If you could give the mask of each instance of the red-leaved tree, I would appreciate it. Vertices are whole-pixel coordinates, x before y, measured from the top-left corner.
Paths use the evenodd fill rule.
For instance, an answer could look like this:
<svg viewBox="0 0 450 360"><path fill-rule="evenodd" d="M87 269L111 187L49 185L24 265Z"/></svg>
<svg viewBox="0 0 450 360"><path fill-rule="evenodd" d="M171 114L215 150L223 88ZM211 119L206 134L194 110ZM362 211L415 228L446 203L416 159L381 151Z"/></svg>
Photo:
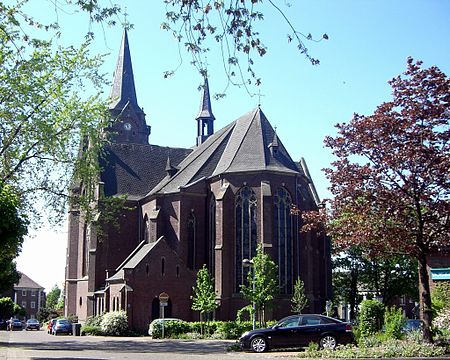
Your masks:
<svg viewBox="0 0 450 360"><path fill-rule="evenodd" d="M439 253L450 246L450 110L450 81L444 73L434 66L426 69L421 68L422 62L408 58L406 72L390 81L393 90L392 100L379 105L373 115L365 116L356 114L348 124L337 124L338 136L325 138L325 143L337 158L326 171L334 198L330 203L330 217L327 222L327 229L335 242L341 249L355 245L361 246L372 256L388 256L392 254L406 254L418 260L418 270L421 318L424 323L424 341L432 342L431 326L432 318L429 276L427 269L429 257Z"/></svg>

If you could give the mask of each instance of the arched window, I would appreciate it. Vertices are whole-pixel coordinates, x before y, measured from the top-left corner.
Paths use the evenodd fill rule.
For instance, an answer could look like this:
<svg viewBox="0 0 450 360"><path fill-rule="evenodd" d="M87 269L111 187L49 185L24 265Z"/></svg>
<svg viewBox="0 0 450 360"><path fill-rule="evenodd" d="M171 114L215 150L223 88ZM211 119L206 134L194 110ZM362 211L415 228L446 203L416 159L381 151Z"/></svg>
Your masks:
<svg viewBox="0 0 450 360"><path fill-rule="evenodd" d="M150 237L149 230L150 232L149 225L149 221L147 215L147 213L144 218L144 230L143 228L144 241L147 243L151 242L150 241Z"/></svg>
<svg viewBox="0 0 450 360"><path fill-rule="evenodd" d="M235 291L240 292L240 285L246 283L248 268L244 268L242 262L243 259L251 259L256 255L257 239L257 200L255 192L249 187L245 186L236 194L235 201L235 222L236 226L235 245Z"/></svg>
<svg viewBox="0 0 450 360"><path fill-rule="evenodd" d="M216 233L216 200L213 195L210 200L209 213L208 243L209 245L209 269L210 273L214 276L215 268L215 255Z"/></svg>
<svg viewBox="0 0 450 360"><path fill-rule="evenodd" d="M188 218L188 224L187 222L188 232L188 237L187 241L188 249L188 254L187 264L189 269L193 269L195 268L195 264L196 242L196 225L195 227L196 221L195 216L193 212L192 211Z"/></svg>
<svg viewBox="0 0 450 360"><path fill-rule="evenodd" d="M277 252L278 273L279 281L280 294L292 294L292 286L293 245L293 235L292 216L290 212L292 201L290 194L283 188L279 188L273 197L274 206L273 211L274 218L273 225L273 236L274 246Z"/></svg>

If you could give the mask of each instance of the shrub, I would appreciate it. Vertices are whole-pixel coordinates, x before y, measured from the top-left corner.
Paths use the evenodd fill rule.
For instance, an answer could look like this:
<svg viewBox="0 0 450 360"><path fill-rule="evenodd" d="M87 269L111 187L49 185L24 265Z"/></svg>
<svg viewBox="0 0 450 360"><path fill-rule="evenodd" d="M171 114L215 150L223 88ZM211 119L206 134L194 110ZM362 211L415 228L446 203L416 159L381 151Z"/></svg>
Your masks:
<svg viewBox="0 0 450 360"><path fill-rule="evenodd" d="M104 334L103 333L102 330L100 326L85 325L81 327L81 334L82 336L89 335L99 336Z"/></svg>
<svg viewBox="0 0 450 360"><path fill-rule="evenodd" d="M102 319L102 315L98 315L96 316L90 316L86 319L85 324L86 325L92 326L96 326L100 327L101 325Z"/></svg>
<svg viewBox="0 0 450 360"><path fill-rule="evenodd" d="M447 307L450 307L448 300L450 297L450 282L445 281L443 282L438 282L433 289L431 294L433 311L435 315L436 314L440 312L440 311Z"/></svg>
<svg viewBox="0 0 450 360"><path fill-rule="evenodd" d="M102 332L106 335L115 335L117 336L124 335L128 329L128 322L126 312L122 310L116 311L106 313L102 316L101 327Z"/></svg>
<svg viewBox="0 0 450 360"><path fill-rule="evenodd" d="M359 329L361 337L366 337L374 334L378 331L381 330L381 326L383 322L384 306L381 302L374 300L365 300L361 302L361 306L358 321L359 319Z"/></svg>
<svg viewBox="0 0 450 360"><path fill-rule="evenodd" d="M446 308L442 309L437 315L433 322L434 326L438 329L442 331L450 331L450 306Z"/></svg>
<svg viewBox="0 0 450 360"><path fill-rule="evenodd" d="M185 333L191 332L191 328L188 322L184 321L164 321L164 338L176 338ZM162 322L156 322L153 329L152 336L154 338L162 338Z"/></svg>
<svg viewBox="0 0 450 360"><path fill-rule="evenodd" d="M384 315L384 319L385 337L388 339L401 339L403 335L403 327L406 321L406 319L402 312L401 308L392 307L387 309Z"/></svg>

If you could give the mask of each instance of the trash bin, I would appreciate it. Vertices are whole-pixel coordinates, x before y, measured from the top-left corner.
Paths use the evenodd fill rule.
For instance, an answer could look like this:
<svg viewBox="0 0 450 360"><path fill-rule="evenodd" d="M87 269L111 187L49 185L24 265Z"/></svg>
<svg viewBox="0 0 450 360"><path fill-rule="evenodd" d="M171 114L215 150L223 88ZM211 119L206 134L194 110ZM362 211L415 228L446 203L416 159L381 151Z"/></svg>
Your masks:
<svg viewBox="0 0 450 360"><path fill-rule="evenodd" d="M81 334L81 324L79 323L73 323L72 326L72 335L75 336L80 336Z"/></svg>

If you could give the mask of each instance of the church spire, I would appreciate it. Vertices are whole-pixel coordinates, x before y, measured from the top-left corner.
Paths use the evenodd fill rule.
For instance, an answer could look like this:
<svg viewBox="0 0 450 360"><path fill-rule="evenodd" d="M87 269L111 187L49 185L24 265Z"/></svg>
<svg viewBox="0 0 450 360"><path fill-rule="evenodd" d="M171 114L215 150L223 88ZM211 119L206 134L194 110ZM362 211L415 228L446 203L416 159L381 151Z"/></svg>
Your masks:
<svg viewBox="0 0 450 360"><path fill-rule="evenodd" d="M146 123L144 110L138 106L134 79L131 58L128 40L127 26L125 26L118 58L110 97L111 101L109 108L112 115L116 120L112 127L112 138L114 142L122 143L148 144L148 138L150 134L150 127Z"/></svg>
<svg viewBox="0 0 450 360"><path fill-rule="evenodd" d="M128 39L127 28L125 28L123 33L121 45L114 75L114 79L110 97L112 101L110 105L111 110L122 110L128 102L138 111L143 111L139 108L137 100L132 65Z"/></svg>
<svg viewBox="0 0 450 360"><path fill-rule="evenodd" d="M205 75L205 81L203 87L203 91L201 100L200 105L200 109L198 114L196 118L197 122L197 146L203 143L208 137L214 133L214 122L215 118L212 112L211 102L210 97L208 79Z"/></svg>

